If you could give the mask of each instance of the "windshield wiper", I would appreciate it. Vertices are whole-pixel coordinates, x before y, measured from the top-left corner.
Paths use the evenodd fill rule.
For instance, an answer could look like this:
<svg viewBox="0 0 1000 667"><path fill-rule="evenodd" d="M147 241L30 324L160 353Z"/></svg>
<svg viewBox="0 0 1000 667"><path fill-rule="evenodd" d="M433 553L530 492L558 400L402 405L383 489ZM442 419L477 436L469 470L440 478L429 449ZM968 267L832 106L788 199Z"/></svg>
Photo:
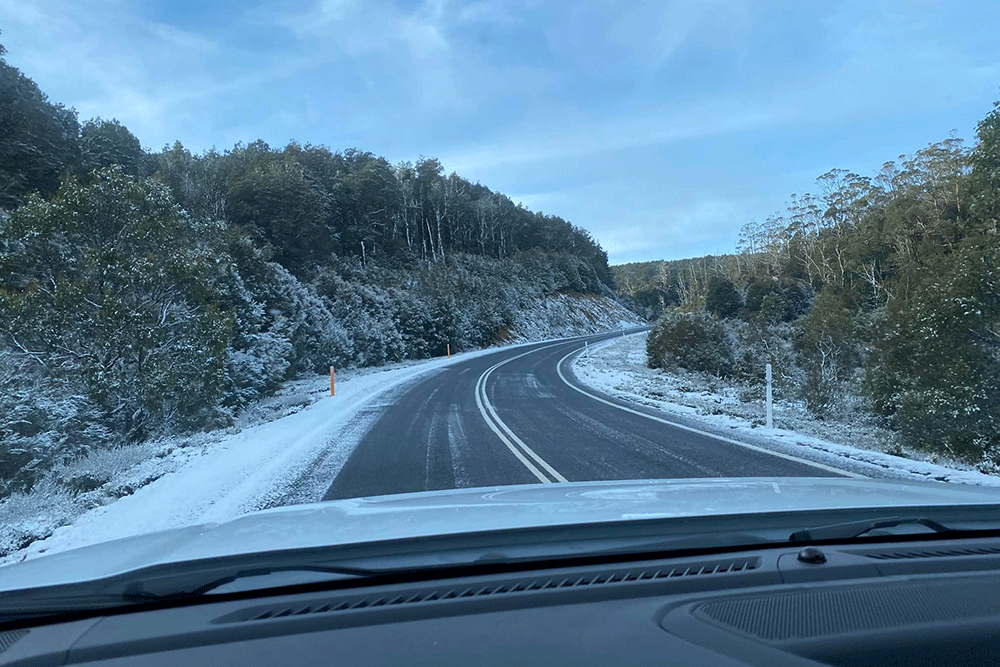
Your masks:
<svg viewBox="0 0 1000 667"><path fill-rule="evenodd" d="M93 612L108 612L132 607L136 605L179 602L199 598L229 584L245 579L260 578L259 585L250 582L240 587L238 592L291 588L305 585L378 576L382 572L359 568L304 563L273 566L255 565L195 568L185 571L186 563L163 568L164 574L151 574L146 577L132 573L111 578L76 584L61 585L42 589L19 591L17 596L9 596L0 603L0 623L6 624L31 619L66 616L73 613L87 615ZM276 582L268 578L283 573L310 573L314 576Z"/></svg>
<svg viewBox="0 0 1000 667"><path fill-rule="evenodd" d="M380 571L350 567L303 564L292 564L283 566L258 566L238 568L220 575L218 570L203 572L197 571L128 582L121 596L123 601L132 603L187 599L208 594L230 584L252 579L261 580L259 586L247 581L238 589L244 591L359 578L366 578L380 575ZM292 583L268 581L271 576L284 574L309 573L317 576L302 578Z"/></svg>
<svg viewBox="0 0 1000 667"><path fill-rule="evenodd" d="M836 540L849 539L861 537L874 530L909 525L928 527L932 533L943 533L960 532L935 521L924 517L890 517L888 518L839 523L800 530L790 534L789 541L794 543L809 542L825 540Z"/></svg>

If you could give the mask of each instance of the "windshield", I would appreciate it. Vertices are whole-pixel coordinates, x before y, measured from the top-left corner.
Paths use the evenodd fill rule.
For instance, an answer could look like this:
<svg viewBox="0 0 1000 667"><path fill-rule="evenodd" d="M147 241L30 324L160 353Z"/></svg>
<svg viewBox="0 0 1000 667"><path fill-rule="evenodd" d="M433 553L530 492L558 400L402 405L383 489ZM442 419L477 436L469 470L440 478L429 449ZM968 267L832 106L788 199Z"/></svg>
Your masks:
<svg viewBox="0 0 1000 667"><path fill-rule="evenodd" d="M828 525L952 526L963 523L919 508L996 504L1000 467L1000 57L991 3L617 1L574 3L485 0L290 0L282 3L0 1L0 566L56 557L72 572L70 550L145 535L99 552L111 572L244 550L259 552L555 525L878 508L865 516L797 517L781 534Z"/></svg>

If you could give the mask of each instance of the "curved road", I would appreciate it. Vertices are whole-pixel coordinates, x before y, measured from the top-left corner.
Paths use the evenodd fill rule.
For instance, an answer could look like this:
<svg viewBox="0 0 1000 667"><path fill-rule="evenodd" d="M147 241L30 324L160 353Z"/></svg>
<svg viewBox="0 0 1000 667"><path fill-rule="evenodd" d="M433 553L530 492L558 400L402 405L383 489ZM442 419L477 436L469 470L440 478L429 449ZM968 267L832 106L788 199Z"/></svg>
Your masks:
<svg viewBox="0 0 1000 667"><path fill-rule="evenodd" d="M577 382L571 371L571 359L588 345L621 334L616 332L535 344L489 354L455 364L412 385L394 400L356 447L324 496L324 500L451 488L568 481L659 478L850 475L842 471L695 430L667 420L662 413L601 394Z"/></svg>

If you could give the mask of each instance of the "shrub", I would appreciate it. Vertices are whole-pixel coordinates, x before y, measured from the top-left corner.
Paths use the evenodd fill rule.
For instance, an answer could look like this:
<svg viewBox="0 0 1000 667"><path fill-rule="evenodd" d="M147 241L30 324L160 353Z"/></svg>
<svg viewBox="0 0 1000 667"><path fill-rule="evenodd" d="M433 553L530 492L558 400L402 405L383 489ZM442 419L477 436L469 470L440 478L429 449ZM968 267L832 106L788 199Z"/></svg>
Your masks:
<svg viewBox="0 0 1000 667"><path fill-rule="evenodd" d="M860 363L857 343L855 339L852 314L845 305L843 295L827 286L817 295L812 308L799 322L797 328L796 344L806 376L801 388L801 395L809 411L819 419L826 418L835 401L841 381L845 380Z"/></svg>
<svg viewBox="0 0 1000 667"><path fill-rule="evenodd" d="M709 281L705 305L706 310L716 316L723 319L734 317L742 306L742 301L739 293L731 281L723 277L713 276Z"/></svg>
<svg viewBox="0 0 1000 667"><path fill-rule="evenodd" d="M695 371L702 371L724 377L731 376L733 369L733 352L724 326L715 318L699 313L691 314L669 313L656 323L647 338L647 363L652 368L665 368L679 367Z"/></svg>
<svg viewBox="0 0 1000 667"><path fill-rule="evenodd" d="M773 367L773 386L775 398L784 398L797 392L801 383L801 372L792 342L792 330L789 324L783 324L767 326L752 322L744 322L736 320L729 323L735 333L733 344L734 359L733 374L735 378L741 381L763 386L766 378L766 364L771 363Z"/></svg>

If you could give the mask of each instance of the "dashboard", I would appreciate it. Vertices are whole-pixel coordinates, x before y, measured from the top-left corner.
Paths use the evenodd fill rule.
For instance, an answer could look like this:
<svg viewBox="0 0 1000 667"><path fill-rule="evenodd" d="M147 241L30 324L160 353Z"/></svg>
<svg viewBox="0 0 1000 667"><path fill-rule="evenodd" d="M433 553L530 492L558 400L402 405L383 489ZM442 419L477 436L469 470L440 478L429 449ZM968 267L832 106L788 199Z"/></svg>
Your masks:
<svg viewBox="0 0 1000 667"><path fill-rule="evenodd" d="M356 586L299 594L219 601L0 631L0 665L297 665L431 665L471 667L477 665L744 665L774 667L798 665L1000 665L1000 540L992 538L810 547L781 546L706 556L515 572L377 586Z"/></svg>

